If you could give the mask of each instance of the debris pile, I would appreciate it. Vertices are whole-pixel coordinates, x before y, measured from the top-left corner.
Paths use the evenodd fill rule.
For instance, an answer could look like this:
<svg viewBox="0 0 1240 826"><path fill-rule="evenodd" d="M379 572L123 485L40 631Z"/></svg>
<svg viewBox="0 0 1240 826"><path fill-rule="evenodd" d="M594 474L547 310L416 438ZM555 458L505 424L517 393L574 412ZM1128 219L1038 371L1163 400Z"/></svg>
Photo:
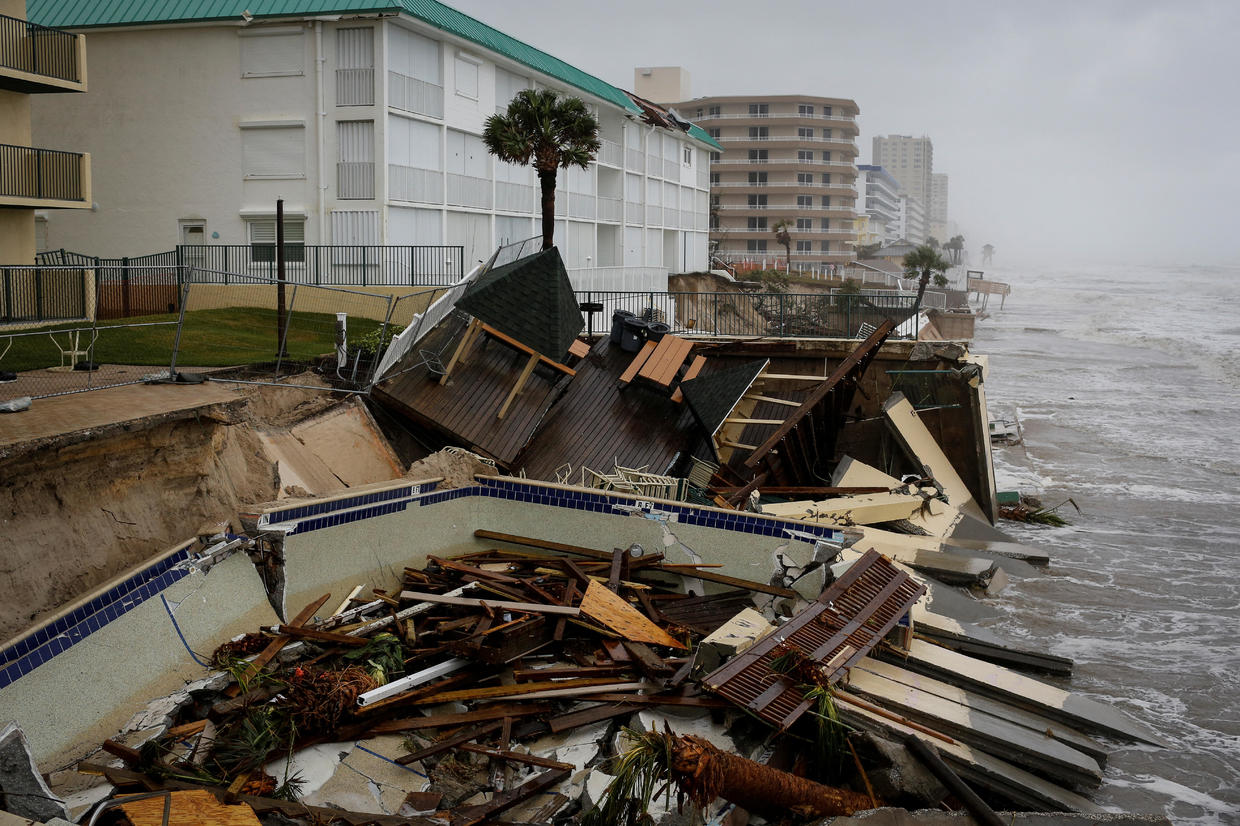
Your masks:
<svg viewBox="0 0 1240 826"><path fill-rule="evenodd" d="M593 824L684 823L741 809L751 822L790 822L893 805L978 805L930 779L902 743L910 736L933 747L934 771L976 782L991 801L1028 807L1091 810L1092 804L1065 788L1097 785L1103 748L1062 722L1065 715L1085 720L1088 710L1025 687L1025 707L964 696L959 688L905 671L898 664L935 658L915 646L912 609L927 589L906 570L878 552L840 551L825 559L827 588L811 602L790 587L730 578L707 564L675 564L636 545L610 552L479 530L483 550L455 556L427 556L424 567L404 569L399 590L374 590L368 599L352 594L332 611L324 594L289 621L220 644L210 661L220 671L140 714L127 731L103 743L109 762L91 757L77 771L103 779L77 816L92 810L97 823L194 822L478 824L490 821ZM946 709L953 691L970 719L962 722ZM1039 702L1060 709L1054 722L1031 711ZM160 820L180 807L197 815Z"/></svg>

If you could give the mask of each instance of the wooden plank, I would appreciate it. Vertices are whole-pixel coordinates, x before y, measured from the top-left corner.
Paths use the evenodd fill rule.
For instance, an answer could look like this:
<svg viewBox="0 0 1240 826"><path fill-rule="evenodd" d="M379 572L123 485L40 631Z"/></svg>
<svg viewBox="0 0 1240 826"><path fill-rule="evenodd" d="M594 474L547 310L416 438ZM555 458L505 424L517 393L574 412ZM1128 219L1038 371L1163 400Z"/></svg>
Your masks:
<svg viewBox="0 0 1240 826"><path fill-rule="evenodd" d="M436 728L446 728L497 720L510 716L530 716L548 713L554 709L550 704L530 704L521 705L503 704L488 706L469 712L436 714L431 716L395 719L378 723L368 731L368 736Z"/></svg>
<svg viewBox="0 0 1240 826"><path fill-rule="evenodd" d="M240 693L242 682L248 682L262 670L293 638L286 636L281 636L271 641L264 650L253 659L237 683L230 686L225 692L228 696L233 697ZM294 627L301 627L309 623L319 609L329 600L331 595L327 593L305 607L287 624Z"/></svg>
<svg viewBox="0 0 1240 826"><path fill-rule="evenodd" d="M497 414L497 418L503 419L507 412L512 402L524 386L537 363L540 356L535 352L530 357L511 390L506 398Z"/></svg>
<svg viewBox="0 0 1240 826"><path fill-rule="evenodd" d="M583 358L589 354L590 346L585 342L579 339L575 339L568 349L569 354L579 358Z"/></svg>
<svg viewBox="0 0 1240 826"><path fill-rule="evenodd" d="M439 383L442 386L447 384L454 368L458 361L464 364L466 354L478 332L478 326L482 323L476 319L473 319L462 335L457 347L452 356Z"/></svg>
<svg viewBox="0 0 1240 826"><path fill-rule="evenodd" d="M793 407L799 407L800 402L778 398L756 393L746 393L742 398L758 402L764 402Z"/></svg>
<svg viewBox="0 0 1240 826"><path fill-rule="evenodd" d="M697 377L706 362L706 357L699 355L694 357L693 361L683 377L681 383L692 380ZM672 401L679 404L683 401L683 392L679 386L671 397Z"/></svg>
<svg viewBox="0 0 1240 826"><path fill-rule="evenodd" d="M509 760L514 762L546 768L567 769L572 769L573 765L525 753L492 748L473 744L466 744L461 747L462 751L485 755L496 759Z"/></svg>
<svg viewBox="0 0 1240 826"><path fill-rule="evenodd" d="M500 730L506 717L485 724L458 731L437 740L429 746L394 759L398 765L406 765L436 755L477 738Z"/></svg>
<svg viewBox="0 0 1240 826"><path fill-rule="evenodd" d="M434 603L483 609L487 607L509 610L570 616L580 616L580 608L498 600L487 600L457 597L410 591L401 591L401 598L405 600L415 600L422 603Z"/></svg>
<svg viewBox="0 0 1240 826"><path fill-rule="evenodd" d="M423 698L414 704L435 704L444 702L511 697L552 690L575 689L583 689L597 686L614 684L614 678L589 678L573 680L537 682L509 686L501 685L444 692Z"/></svg>
<svg viewBox="0 0 1240 826"><path fill-rule="evenodd" d="M627 386L637 376L639 371L655 350L657 343L655 342L647 341L637 355L621 375L619 381L620 386Z"/></svg>
<svg viewBox="0 0 1240 826"><path fill-rule="evenodd" d="M581 602L580 612L596 620L620 634L626 639L677 648L686 648L684 644L672 637L640 613L622 598L595 581L591 581Z"/></svg>
<svg viewBox="0 0 1240 826"><path fill-rule="evenodd" d="M668 334L658 342L654 353L639 372L639 376L661 386L669 386L684 360L692 348L692 342Z"/></svg>
<svg viewBox="0 0 1240 826"><path fill-rule="evenodd" d="M467 807L459 807L452 812L451 826L475 826L546 789L554 786L570 776L572 769L571 765L568 769L550 769L538 775L515 789L496 793L489 802Z"/></svg>
<svg viewBox="0 0 1240 826"><path fill-rule="evenodd" d="M287 625L278 625L277 629L279 633L292 637L302 639L308 639L333 644L354 647L362 647L369 643L369 639L310 628L305 628Z"/></svg>
<svg viewBox="0 0 1240 826"><path fill-rule="evenodd" d="M573 554L609 562L611 558L610 553L577 546L481 529L474 531L475 537ZM794 598L800 596L794 590L759 582L729 576L711 571L698 569L693 574L696 578L717 583L773 595ZM667 573L681 573L674 569L666 569ZM661 565L648 570L665 570Z"/></svg>
<svg viewBox="0 0 1240 826"><path fill-rule="evenodd" d="M604 720L631 713L637 710L639 706L635 704L601 704L586 709L559 715L550 719L548 723L552 733L557 733Z"/></svg>
<svg viewBox="0 0 1240 826"><path fill-rule="evenodd" d="M571 377L577 375L575 370L545 355L538 353L528 346L510 337L484 322L478 322L480 327L485 333L515 349L532 356L537 356L539 360L556 370Z"/></svg>
<svg viewBox="0 0 1240 826"><path fill-rule="evenodd" d="M226 805L217 800L212 794L204 790L187 790L183 791L171 791L164 795L123 803L119 807L135 826L197 826L201 824L215 824L219 826L261 826L260 821L248 804ZM165 820L166 802L168 806L167 820Z"/></svg>

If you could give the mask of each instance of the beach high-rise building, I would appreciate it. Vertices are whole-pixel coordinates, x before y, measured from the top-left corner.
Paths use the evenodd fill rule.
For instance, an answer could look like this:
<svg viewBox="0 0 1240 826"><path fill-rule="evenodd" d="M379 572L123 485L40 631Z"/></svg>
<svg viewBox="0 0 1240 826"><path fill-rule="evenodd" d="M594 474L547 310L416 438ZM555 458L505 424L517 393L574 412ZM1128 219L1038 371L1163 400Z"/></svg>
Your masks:
<svg viewBox="0 0 1240 826"><path fill-rule="evenodd" d="M704 97L670 104L679 114L704 128L725 150L712 155L710 170L711 196L711 242L717 257L727 261L751 261L770 266L783 263L785 249L776 241L775 226L785 220L791 243L790 261L792 270L815 271L854 260L857 165L858 106L854 100L803 95Z"/></svg>
<svg viewBox="0 0 1240 826"><path fill-rule="evenodd" d="M882 167L874 165L859 165L858 188L861 197L857 203L858 214L864 212L868 217L871 232L883 243L890 243L900 239L903 226L901 220L901 196L902 190L895 178Z"/></svg>
<svg viewBox="0 0 1240 826"><path fill-rule="evenodd" d="M930 204L933 190L932 176L933 172L933 146L930 138L899 135L873 137L871 164L881 166L897 180L905 192L918 201L924 207Z"/></svg>
<svg viewBox="0 0 1240 826"><path fill-rule="evenodd" d="M931 196L928 213L928 233L941 241L946 241L950 239L948 209L949 198L948 175L944 173L933 173Z"/></svg>

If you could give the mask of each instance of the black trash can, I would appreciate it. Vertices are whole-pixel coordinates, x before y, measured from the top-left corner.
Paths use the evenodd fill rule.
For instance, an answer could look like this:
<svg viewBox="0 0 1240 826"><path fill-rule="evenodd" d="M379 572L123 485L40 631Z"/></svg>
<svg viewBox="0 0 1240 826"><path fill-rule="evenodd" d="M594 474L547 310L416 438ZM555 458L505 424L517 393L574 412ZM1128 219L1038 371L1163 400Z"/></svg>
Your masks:
<svg viewBox="0 0 1240 826"><path fill-rule="evenodd" d="M618 309L613 312L612 321L609 338L610 344L619 344L621 341L623 324L625 320L634 316L634 314L626 310Z"/></svg>
<svg viewBox="0 0 1240 826"><path fill-rule="evenodd" d="M647 332L647 339L653 341L660 341L664 335L670 333L670 326L662 322L649 322Z"/></svg>
<svg viewBox="0 0 1240 826"><path fill-rule="evenodd" d="M635 353L640 350L646 338L648 327L647 321L632 316L623 320L620 344L621 351Z"/></svg>

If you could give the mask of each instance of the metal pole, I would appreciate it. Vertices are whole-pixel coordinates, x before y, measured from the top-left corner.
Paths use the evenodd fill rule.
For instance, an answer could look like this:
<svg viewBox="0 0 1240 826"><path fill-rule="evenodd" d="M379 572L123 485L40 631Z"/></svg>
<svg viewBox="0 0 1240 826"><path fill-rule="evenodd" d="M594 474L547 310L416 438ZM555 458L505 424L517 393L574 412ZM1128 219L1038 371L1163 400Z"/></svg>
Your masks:
<svg viewBox="0 0 1240 826"><path fill-rule="evenodd" d="M286 356L285 345L286 324L285 293L284 222L284 203L282 197L276 201L276 249L275 249L277 284L277 376L281 360Z"/></svg>
<svg viewBox="0 0 1240 826"><path fill-rule="evenodd" d="M193 280L193 267L191 266L185 275L180 302L180 306L169 371L170 380L176 381L176 365L182 333L184 319L188 302L188 296Z"/></svg>
<svg viewBox="0 0 1240 826"><path fill-rule="evenodd" d="M286 318L282 330L279 343L275 373L275 378L278 380L283 359L287 357L286 344L288 328L288 318ZM289 302L290 308L288 316L291 316L291 309L295 304L296 294L298 285L294 284L292 290L292 295ZM282 280L278 287L282 293L284 286ZM283 313L283 307L280 312Z"/></svg>

